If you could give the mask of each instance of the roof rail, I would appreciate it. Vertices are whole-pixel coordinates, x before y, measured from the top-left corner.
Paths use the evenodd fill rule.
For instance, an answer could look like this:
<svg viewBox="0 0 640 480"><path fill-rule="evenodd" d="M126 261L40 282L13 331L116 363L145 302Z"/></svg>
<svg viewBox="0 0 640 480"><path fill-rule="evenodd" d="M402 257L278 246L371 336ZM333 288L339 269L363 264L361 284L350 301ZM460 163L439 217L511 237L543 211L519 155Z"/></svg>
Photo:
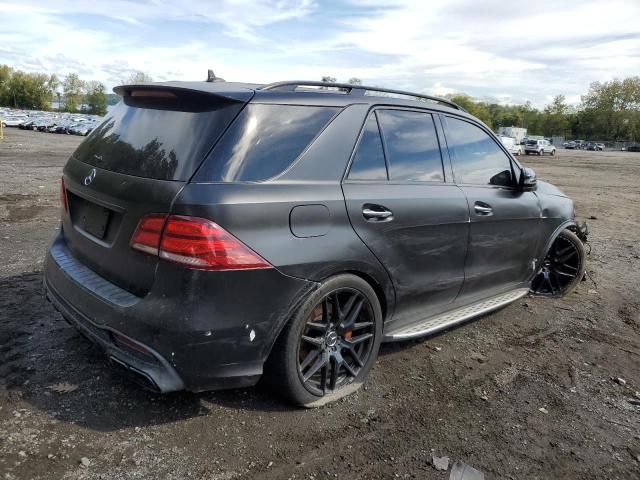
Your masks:
<svg viewBox="0 0 640 480"><path fill-rule="evenodd" d="M439 103L458 110L465 111L462 107L453 102L443 98L428 95L405 91L376 87L339 83L312 81L283 81L265 85L259 88L261 90L271 90L287 92L294 92L300 87L324 87L336 89L346 94L357 96L364 96L368 92L377 92L412 97L418 99Z"/></svg>

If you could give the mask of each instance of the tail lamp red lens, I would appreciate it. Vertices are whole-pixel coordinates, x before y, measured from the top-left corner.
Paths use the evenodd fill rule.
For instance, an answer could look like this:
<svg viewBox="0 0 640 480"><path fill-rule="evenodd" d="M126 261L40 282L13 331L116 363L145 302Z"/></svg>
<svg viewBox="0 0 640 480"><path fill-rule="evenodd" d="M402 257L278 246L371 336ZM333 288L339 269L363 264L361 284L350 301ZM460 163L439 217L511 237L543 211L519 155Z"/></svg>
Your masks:
<svg viewBox="0 0 640 480"><path fill-rule="evenodd" d="M256 253L213 221L197 217L171 215L171 216L152 214L141 219L131 239L131 247L135 249L193 269L212 270L228 270L270 268L270 264Z"/></svg>
<svg viewBox="0 0 640 480"><path fill-rule="evenodd" d="M64 177L61 177L60 190L60 202L64 212L67 213L68 211L68 203L66 189L64 179Z"/></svg>
<svg viewBox="0 0 640 480"><path fill-rule="evenodd" d="M160 214L152 214L144 217L140 220L130 242L131 247L142 252L157 256L159 250L161 235L167 216Z"/></svg>

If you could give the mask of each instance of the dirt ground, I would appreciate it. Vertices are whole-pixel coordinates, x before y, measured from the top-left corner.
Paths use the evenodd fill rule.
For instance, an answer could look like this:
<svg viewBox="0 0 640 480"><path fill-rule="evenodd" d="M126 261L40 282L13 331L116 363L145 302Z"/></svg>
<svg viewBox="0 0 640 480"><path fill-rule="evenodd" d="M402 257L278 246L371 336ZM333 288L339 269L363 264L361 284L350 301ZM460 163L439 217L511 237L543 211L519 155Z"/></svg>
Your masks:
<svg viewBox="0 0 640 480"><path fill-rule="evenodd" d="M432 466L432 454L467 463L485 473L486 479L640 479L640 153L561 151L554 157L521 157L541 178L553 182L576 200L578 217L590 218L589 279L564 299L525 298L497 312L443 334L419 341L385 345L365 388L336 404L314 410L292 409L264 388L197 394L153 395L119 377L96 348L67 325L41 295L41 267L46 246L58 224L58 189L62 166L81 138L7 129L0 153L0 479L320 479L450 478Z"/></svg>

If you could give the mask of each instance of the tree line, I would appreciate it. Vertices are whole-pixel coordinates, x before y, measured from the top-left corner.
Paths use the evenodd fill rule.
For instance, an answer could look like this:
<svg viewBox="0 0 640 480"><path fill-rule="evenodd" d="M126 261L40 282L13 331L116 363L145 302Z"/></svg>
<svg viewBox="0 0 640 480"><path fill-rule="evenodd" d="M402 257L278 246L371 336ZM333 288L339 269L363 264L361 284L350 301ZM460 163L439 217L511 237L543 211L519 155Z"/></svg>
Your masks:
<svg viewBox="0 0 640 480"><path fill-rule="evenodd" d="M551 103L540 109L528 102L523 105L501 105L495 101L477 100L461 92L446 96L493 129L511 126L526 128L529 135L557 136L608 141L618 141L635 142L640 141L640 75L623 79L616 79L606 82L593 82L577 107L568 105L563 95L557 95ZM106 93L105 85L98 81L87 81L80 79L76 73L70 73L60 80L55 74L29 73L14 69L6 65L0 65L0 106L28 109L52 110L52 100L58 100L58 110L104 115L108 105L117 102L116 96ZM147 83L154 79L142 72L135 72L122 83ZM361 85L362 81L354 76L347 81L352 85ZM322 81L332 83L337 81L335 77L323 76Z"/></svg>
<svg viewBox="0 0 640 480"><path fill-rule="evenodd" d="M623 79L616 79L606 82L593 82L586 94L581 97L581 104L574 106L567 105L565 95L557 95L551 103L540 109L527 102L523 105L501 105L494 101L477 100L461 92L445 96L457 104L495 130L501 127L515 127L526 128L529 135L556 136L607 141L616 141L635 142L640 141L640 76L635 76ZM321 81L332 83L337 81L335 77L323 76ZM347 82L356 85L362 85L361 79L353 78Z"/></svg>
<svg viewBox="0 0 640 480"><path fill-rule="evenodd" d="M96 80L87 81L83 80L75 73L70 73L61 79L56 74L29 73L14 69L6 65L0 65L0 106L24 109L45 110L52 110L52 102L56 101L58 105L57 110L69 112L79 112L100 115L106 114L108 104L113 104L115 95L107 94L104 84ZM143 83L152 81L152 78L142 72L136 72L122 83Z"/></svg>

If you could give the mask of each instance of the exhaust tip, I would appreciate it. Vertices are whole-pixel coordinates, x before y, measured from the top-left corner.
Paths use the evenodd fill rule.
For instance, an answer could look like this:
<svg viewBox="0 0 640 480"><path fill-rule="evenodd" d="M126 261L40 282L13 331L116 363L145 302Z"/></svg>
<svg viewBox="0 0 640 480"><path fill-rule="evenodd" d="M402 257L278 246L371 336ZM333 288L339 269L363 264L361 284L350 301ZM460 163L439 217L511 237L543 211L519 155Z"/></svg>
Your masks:
<svg viewBox="0 0 640 480"><path fill-rule="evenodd" d="M113 356L109 356L109 361L129 379L140 386L155 393L162 393L161 390L153 379L147 374Z"/></svg>

